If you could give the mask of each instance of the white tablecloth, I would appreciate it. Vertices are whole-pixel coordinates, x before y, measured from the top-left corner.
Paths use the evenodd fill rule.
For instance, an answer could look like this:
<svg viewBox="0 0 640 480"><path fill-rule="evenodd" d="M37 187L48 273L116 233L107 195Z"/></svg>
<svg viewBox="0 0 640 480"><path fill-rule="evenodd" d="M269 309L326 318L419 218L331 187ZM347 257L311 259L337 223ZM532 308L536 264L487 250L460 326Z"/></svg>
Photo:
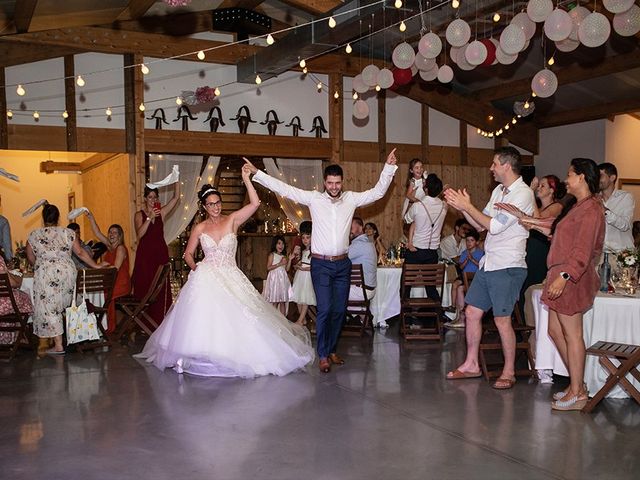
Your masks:
<svg viewBox="0 0 640 480"><path fill-rule="evenodd" d="M633 298L599 293L594 302L594 307L584 314L583 327L585 344L587 348L599 341L604 341L640 345L640 297ZM532 291L532 302L534 309L536 324L536 370L552 370L558 375L568 376L567 370L553 342L548 334L548 308L540 301L542 290L538 289ZM595 394L604 384L608 376L608 372L599 364L599 356L587 355L586 359L584 380L591 395ZM606 397L613 398L626 398L630 396L620 386L616 386ZM627 375L627 379L631 381L639 389L640 385L631 375Z"/></svg>
<svg viewBox="0 0 640 480"><path fill-rule="evenodd" d="M374 325L400 314L400 286L402 267L378 267L377 272L377 280L376 293L370 304ZM444 293L440 292L442 299L442 307L448 307L451 303L451 285L447 283L446 269L445 272L445 282ZM411 294L412 297L425 297L426 293L424 288L413 288Z"/></svg>

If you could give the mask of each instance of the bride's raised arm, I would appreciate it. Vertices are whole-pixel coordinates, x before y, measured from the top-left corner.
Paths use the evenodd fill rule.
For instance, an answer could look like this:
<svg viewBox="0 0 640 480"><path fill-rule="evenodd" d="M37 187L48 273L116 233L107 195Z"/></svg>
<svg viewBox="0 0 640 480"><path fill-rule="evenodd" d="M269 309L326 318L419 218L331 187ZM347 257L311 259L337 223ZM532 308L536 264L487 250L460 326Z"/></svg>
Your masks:
<svg viewBox="0 0 640 480"><path fill-rule="evenodd" d="M231 214L233 217L233 228L234 232L254 214L260 205L260 200L256 191L250 179L251 171L248 165L244 165L242 168L242 178L249 195L249 203L235 212Z"/></svg>

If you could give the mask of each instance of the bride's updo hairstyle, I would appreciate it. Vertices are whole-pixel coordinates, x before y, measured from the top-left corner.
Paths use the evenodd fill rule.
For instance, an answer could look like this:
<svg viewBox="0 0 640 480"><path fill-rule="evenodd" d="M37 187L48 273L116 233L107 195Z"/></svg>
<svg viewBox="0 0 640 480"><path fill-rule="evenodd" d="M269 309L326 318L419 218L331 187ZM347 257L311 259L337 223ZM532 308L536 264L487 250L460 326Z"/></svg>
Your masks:
<svg viewBox="0 0 640 480"><path fill-rule="evenodd" d="M209 184L204 184L198 193L199 202L203 212L207 197L211 195L217 195L221 202L222 199L220 192L213 186Z"/></svg>

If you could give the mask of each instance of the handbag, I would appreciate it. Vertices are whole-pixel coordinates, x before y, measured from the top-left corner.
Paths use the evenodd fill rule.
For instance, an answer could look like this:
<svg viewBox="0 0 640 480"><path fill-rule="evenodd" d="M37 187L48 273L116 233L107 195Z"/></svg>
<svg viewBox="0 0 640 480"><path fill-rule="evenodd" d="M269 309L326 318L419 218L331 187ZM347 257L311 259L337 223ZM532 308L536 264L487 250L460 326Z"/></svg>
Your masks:
<svg viewBox="0 0 640 480"><path fill-rule="evenodd" d="M71 306L66 308L65 314L66 320L66 324L67 344L72 344L87 341L100 339L100 334L97 325L97 319L95 314L88 312L86 298L86 289L83 282L83 295L82 300L79 305L76 305L76 293L77 282L75 287ZM83 270L83 281L85 277L85 271Z"/></svg>

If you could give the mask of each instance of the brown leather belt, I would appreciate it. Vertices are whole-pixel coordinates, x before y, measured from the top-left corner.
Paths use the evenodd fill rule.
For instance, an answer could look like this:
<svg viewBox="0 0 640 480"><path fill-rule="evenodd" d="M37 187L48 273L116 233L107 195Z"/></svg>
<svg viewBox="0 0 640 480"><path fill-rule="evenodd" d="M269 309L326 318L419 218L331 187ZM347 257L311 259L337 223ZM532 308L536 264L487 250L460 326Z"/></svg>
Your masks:
<svg viewBox="0 0 640 480"><path fill-rule="evenodd" d="M348 258L348 254L344 254L335 256L331 256L323 255L312 253L310 257L323 260L326 260L332 262L338 261L343 259Z"/></svg>

